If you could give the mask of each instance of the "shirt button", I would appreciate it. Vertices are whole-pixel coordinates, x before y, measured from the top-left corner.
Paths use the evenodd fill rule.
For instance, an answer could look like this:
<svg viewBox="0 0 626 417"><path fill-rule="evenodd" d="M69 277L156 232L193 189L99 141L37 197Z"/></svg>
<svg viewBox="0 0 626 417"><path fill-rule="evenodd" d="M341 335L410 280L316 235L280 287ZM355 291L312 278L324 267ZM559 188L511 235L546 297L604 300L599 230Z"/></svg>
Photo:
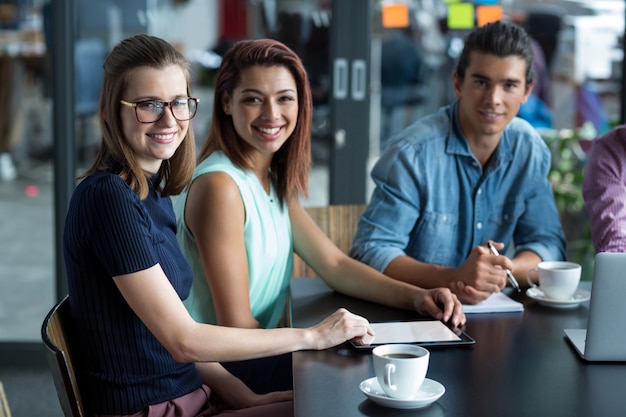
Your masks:
<svg viewBox="0 0 626 417"><path fill-rule="evenodd" d="M482 194L482 190L480 187L477 191L477 195L481 195Z"/></svg>
<svg viewBox="0 0 626 417"><path fill-rule="evenodd" d="M478 222L476 226L478 230L482 229L482 222Z"/></svg>

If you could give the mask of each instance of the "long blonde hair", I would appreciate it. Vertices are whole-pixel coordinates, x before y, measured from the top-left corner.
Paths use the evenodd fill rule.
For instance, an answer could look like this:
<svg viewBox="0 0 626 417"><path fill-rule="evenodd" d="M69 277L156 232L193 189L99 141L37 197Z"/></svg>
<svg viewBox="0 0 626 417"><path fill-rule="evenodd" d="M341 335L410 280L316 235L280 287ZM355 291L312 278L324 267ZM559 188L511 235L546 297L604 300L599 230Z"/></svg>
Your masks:
<svg viewBox="0 0 626 417"><path fill-rule="evenodd" d="M104 74L99 105L100 109L99 117L102 128L102 139L94 163L80 178L91 174L98 170L112 170L121 176L141 199L147 198L148 190L147 173L142 169L124 135L122 125L120 111L122 95L128 85L131 71L139 67L148 67L160 69L170 65L178 65L183 71L187 80L187 94L190 95L189 87L191 83L188 63L184 56L169 43L157 37L142 34L127 38L114 47L104 62ZM186 136L172 157L162 164L157 174L156 186L163 196L178 195L190 181L195 167L195 141L191 122Z"/></svg>

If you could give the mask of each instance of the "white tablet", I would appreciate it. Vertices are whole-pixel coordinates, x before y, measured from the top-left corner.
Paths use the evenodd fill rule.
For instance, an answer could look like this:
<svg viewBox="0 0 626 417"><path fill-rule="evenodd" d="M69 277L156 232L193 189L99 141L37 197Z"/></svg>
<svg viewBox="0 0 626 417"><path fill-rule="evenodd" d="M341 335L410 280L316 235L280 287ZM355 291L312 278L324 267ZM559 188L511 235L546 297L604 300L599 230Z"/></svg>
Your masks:
<svg viewBox="0 0 626 417"><path fill-rule="evenodd" d="M352 343L355 348L364 349L371 349L379 345L398 343L417 344L423 346L464 346L474 344L474 340L459 328L452 328L441 322L436 320L424 320L420 321L401 321L370 323L375 333L375 338L371 344L365 346Z"/></svg>

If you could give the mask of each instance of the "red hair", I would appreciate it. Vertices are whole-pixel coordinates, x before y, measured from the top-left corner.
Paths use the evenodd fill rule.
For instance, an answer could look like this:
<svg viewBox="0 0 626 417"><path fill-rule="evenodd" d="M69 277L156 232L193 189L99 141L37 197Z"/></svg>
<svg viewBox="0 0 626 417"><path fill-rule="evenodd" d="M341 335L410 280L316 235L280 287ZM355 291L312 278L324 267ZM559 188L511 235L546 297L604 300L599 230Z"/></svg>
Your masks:
<svg viewBox="0 0 626 417"><path fill-rule="evenodd" d="M274 154L271 164L272 179L276 187L278 197L282 202L298 195L308 196L308 179L311 163L310 143L311 139L312 97L307 73L300 59L290 48L278 41L269 39L239 41L226 52L221 65L216 75L212 122L208 137L201 150L197 161L202 161L213 152L220 150L236 165L241 168L252 168L246 157L243 140L237 134L231 116L225 113L222 104L226 96L231 97L235 88L240 84L242 71L255 66L263 66L267 67L278 66L286 68L292 75L297 86L298 112L296 126L288 141Z"/></svg>

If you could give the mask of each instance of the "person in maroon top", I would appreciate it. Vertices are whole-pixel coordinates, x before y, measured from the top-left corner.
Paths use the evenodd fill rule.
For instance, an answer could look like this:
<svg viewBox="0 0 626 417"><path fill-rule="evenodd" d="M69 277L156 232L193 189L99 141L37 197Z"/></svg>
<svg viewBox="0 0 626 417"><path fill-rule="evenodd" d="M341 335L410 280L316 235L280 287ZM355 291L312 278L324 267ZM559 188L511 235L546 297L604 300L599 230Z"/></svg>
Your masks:
<svg viewBox="0 0 626 417"><path fill-rule="evenodd" d="M626 125L621 125L592 141L585 167L582 190L585 205L591 224L592 241L596 252L626 252Z"/></svg>

